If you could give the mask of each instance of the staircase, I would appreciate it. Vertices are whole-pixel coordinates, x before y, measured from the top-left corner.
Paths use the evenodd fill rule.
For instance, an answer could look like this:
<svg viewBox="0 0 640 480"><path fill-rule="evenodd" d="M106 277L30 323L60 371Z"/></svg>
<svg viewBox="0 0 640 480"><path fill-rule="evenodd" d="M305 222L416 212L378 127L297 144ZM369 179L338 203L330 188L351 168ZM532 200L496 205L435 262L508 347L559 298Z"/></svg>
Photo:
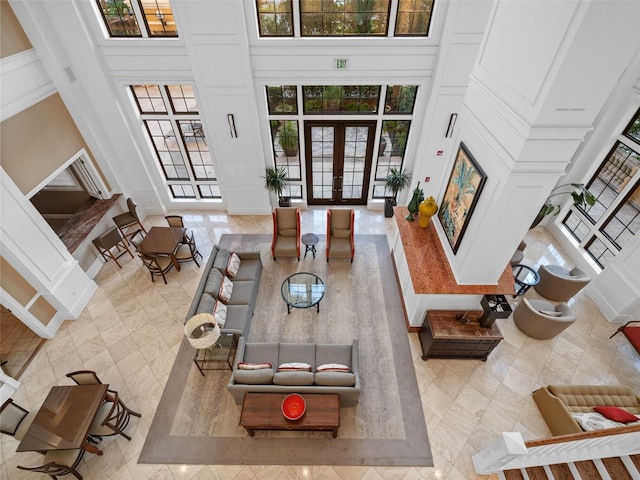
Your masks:
<svg viewBox="0 0 640 480"><path fill-rule="evenodd" d="M561 436L524 442L519 432L505 432L482 451L473 456L473 462L478 474L496 474L501 480L640 480L640 426L629 425L624 427Z"/></svg>
<svg viewBox="0 0 640 480"><path fill-rule="evenodd" d="M502 480L601 480L640 480L640 455L629 455L631 456L613 457L548 465L506 470L498 472L498 478Z"/></svg>

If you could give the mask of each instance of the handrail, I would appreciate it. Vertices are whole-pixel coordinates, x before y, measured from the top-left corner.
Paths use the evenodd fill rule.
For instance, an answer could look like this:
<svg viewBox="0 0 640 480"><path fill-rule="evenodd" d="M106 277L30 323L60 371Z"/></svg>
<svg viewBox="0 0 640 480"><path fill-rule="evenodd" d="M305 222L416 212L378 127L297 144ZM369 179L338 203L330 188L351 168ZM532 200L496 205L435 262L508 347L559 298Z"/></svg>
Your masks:
<svg viewBox="0 0 640 480"><path fill-rule="evenodd" d="M640 425L628 425L630 426L617 427L594 431L562 435L543 439L530 440L525 442L526 447L534 447L548 445L558 443L563 443L572 441L585 440L601 437L608 437L614 435L624 434L634 432L640 432Z"/></svg>

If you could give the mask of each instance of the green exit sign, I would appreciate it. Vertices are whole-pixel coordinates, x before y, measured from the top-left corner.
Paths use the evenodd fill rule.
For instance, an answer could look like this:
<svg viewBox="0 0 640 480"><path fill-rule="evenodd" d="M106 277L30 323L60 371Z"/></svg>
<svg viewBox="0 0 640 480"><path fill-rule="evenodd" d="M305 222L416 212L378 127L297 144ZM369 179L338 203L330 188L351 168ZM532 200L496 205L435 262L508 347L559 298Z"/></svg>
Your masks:
<svg viewBox="0 0 640 480"><path fill-rule="evenodd" d="M348 67L348 59L336 59L336 69L347 69Z"/></svg>

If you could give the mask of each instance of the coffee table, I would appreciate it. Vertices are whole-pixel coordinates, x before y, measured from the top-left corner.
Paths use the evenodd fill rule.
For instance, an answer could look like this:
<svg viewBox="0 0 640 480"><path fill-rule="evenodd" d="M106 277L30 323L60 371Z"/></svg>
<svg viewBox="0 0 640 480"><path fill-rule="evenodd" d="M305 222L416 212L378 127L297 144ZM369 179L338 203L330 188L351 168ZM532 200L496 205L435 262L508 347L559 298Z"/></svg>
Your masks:
<svg viewBox="0 0 640 480"><path fill-rule="evenodd" d="M306 403L306 412L299 420L289 420L284 417L281 409L282 401L289 393L245 393L241 413L240 426L244 427L250 436L254 436L255 430L279 430L302 431L331 431L334 439L336 439L340 421L339 394L306 394L302 395Z"/></svg>
<svg viewBox="0 0 640 480"><path fill-rule="evenodd" d="M281 287L281 293L284 300L287 305L289 315L292 307L302 309L316 306L319 313L319 304L323 297L325 292L325 284L317 275L307 272L298 272L286 278Z"/></svg>

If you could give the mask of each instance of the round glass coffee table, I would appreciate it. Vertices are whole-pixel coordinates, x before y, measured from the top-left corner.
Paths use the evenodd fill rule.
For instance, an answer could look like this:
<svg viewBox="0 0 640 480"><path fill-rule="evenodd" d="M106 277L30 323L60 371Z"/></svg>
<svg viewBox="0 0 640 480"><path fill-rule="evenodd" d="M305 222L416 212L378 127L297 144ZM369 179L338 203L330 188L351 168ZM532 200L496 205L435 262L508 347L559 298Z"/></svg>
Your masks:
<svg viewBox="0 0 640 480"><path fill-rule="evenodd" d="M532 267L522 264L517 264L512 266L512 268L515 284L515 296L523 295L529 288L538 284L540 280L539 274Z"/></svg>
<svg viewBox="0 0 640 480"><path fill-rule="evenodd" d="M303 309L315 306L319 313L319 304L323 297L325 292L325 284L317 275L307 272L298 272L286 278L281 287L281 293L284 300L287 305L288 314L290 314L292 307Z"/></svg>

